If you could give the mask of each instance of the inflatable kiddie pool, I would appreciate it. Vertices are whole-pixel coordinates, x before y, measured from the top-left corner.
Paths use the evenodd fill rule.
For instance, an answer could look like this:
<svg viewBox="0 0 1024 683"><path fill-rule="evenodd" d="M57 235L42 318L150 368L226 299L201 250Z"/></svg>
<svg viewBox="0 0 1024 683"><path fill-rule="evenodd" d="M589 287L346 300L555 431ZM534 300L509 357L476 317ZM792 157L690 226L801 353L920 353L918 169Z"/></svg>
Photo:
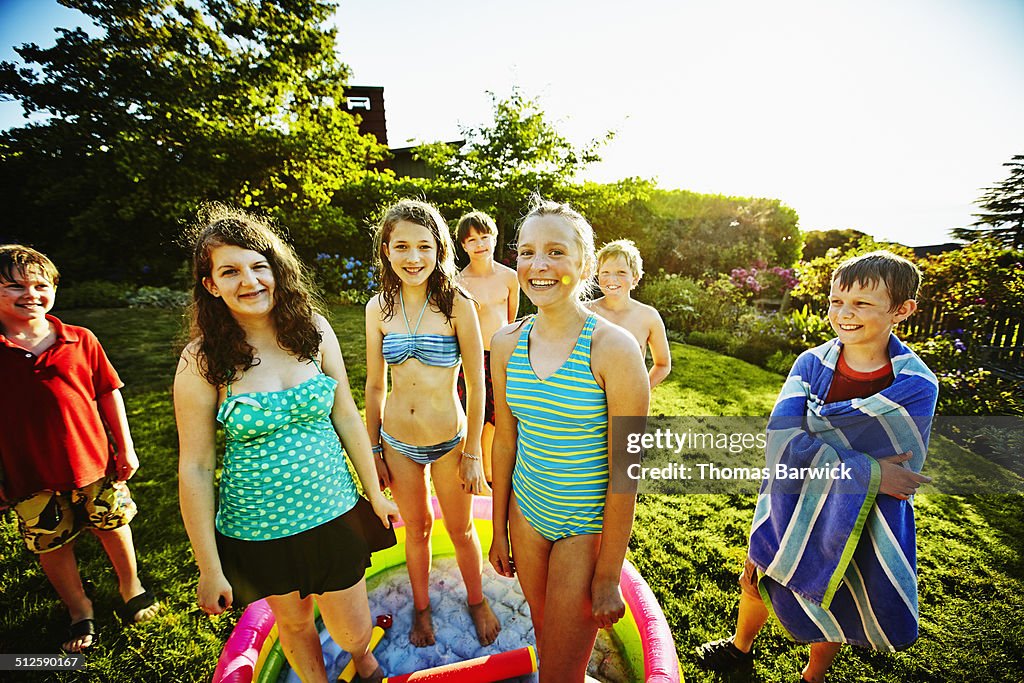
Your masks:
<svg viewBox="0 0 1024 683"><path fill-rule="evenodd" d="M613 626L614 637L621 645L621 652L632 681L647 683L681 683L683 677L676 653L673 639L661 608L646 582L627 560L621 573L620 586L626 605L626 615ZM277 681L283 667L287 666L282 650L277 640L273 614L264 600L248 605L223 649L213 676L213 683L273 683ZM396 546L374 554L372 565L366 572L367 582L390 569L404 565L404 529L400 520L394 525L398 542ZM490 498L478 497L473 500L475 525L485 552L489 546L492 536ZM454 549L442 525L435 523L432 536L432 550L434 557L453 555ZM436 519L442 518L439 506L435 498L433 504Z"/></svg>

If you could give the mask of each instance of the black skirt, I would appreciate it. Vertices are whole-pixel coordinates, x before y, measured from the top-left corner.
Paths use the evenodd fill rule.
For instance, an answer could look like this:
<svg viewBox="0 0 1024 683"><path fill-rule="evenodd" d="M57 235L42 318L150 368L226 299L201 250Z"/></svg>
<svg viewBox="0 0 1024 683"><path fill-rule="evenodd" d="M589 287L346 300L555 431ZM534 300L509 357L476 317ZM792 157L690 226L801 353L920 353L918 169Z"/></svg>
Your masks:
<svg viewBox="0 0 1024 683"><path fill-rule="evenodd" d="M233 606L242 607L269 595L284 595L297 590L301 597L347 589L358 583L371 563L370 553L394 546L396 542L394 530L383 526L369 502L360 496L355 506L344 514L319 526L284 538L261 541L235 539L216 532L216 542L223 571L233 590Z"/></svg>

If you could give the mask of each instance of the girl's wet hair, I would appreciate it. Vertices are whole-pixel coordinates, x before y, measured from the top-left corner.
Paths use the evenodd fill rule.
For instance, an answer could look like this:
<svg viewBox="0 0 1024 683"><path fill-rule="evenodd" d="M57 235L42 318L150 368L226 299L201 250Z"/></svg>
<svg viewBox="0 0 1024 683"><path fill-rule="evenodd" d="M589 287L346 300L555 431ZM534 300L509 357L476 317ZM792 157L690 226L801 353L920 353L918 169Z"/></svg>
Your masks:
<svg viewBox="0 0 1024 683"><path fill-rule="evenodd" d="M543 198L535 193L531 198L530 208L519 224L517 231L517 240L526 222L533 218L550 216L565 219L571 226L581 255L582 269L581 276L575 294L581 300L592 295L596 288L592 278L596 269L595 237L593 228L587 219L567 203L560 203Z"/></svg>
<svg viewBox="0 0 1024 683"><path fill-rule="evenodd" d="M375 270L383 319L388 321L395 313L395 302L401 287L401 279L394 271L385 252L396 224L403 220L426 228L432 235L437 246L436 266L428 277L427 283L428 295L435 306L445 316L446 322L451 323L455 292L464 294L456 283L457 271L454 260L454 247L447 224L436 207L424 201L413 199L403 199L389 207L374 231Z"/></svg>
<svg viewBox="0 0 1024 683"><path fill-rule="evenodd" d="M245 334L222 299L214 296L207 290L203 280L212 277L212 253L219 246L234 246L258 252L268 260L275 280L273 306L271 315L281 347L301 358L311 360L318 355L322 337L314 319L320 308L307 274L292 248L284 241L269 219L219 204L211 204L201 209L197 224L188 231L193 253L193 274L190 337L199 342L198 355L201 372L208 382L215 386L225 385L256 364L253 347L246 342Z"/></svg>

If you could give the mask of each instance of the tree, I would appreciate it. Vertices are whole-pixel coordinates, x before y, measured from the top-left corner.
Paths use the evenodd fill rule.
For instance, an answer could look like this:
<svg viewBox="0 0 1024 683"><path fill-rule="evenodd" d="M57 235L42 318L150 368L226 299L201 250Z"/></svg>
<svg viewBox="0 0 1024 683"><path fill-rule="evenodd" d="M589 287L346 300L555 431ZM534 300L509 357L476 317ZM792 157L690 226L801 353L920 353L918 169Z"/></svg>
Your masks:
<svg viewBox="0 0 1024 683"><path fill-rule="evenodd" d="M798 260L802 242L796 211L773 199L733 197L701 194L682 190L659 190L652 192L650 205L658 220L652 221L645 253L651 253L651 271L661 267L668 272L693 278L704 278L761 262L773 266L790 267Z"/></svg>
<svg viewBox="0 0 1024 683"><path fill-rule="evenodd" d="M845 252L850 246L855 244L867 234L855 229L831 229L829 230L813 230L803 233L803 251L800 259L806 261L825 256L829 250L836 248Z"/></svg>
<svg viewBox="0 0 1024 683"><path fill-rule="evenodd" d="M337 4L327 0L59 0L83 13L99 30L60 29L54 46L23 45L16 49L25 65L0 62L0 97L20 101L26 114L43 114L45 119L0 134L0 172L8 207L1 236L30 238L76 276L138 278L142 272L163 280L177 267L182 254L173 245L181 224L203 200L219 200L273 213L291 227L298 243L310 243L333 222L330 198L343 183L361 176L384 152L371 136L359 136L356 120L343 109L343 87L348 73L334 51L335 29L326 26Z"/></svg>
<svg viewBox="0 0 1024 683"><path fill-rule="evenodd" d="M1024 248L1024 154L1018 154L1002 165L1011 169L1009 177L992 187L986 188L984 194L975 202L985 211L973 215L979 219L968 227L954 229L952 233L954 237L971 241L987 238L991 238L1011 248L1018 249Z"/></svg>
<svg viewBox="0 0 1024 683"><path fill-rule="evenodd" d="M426 162L438 181L464 187L468 186L488 197L487 206L474 207L493 213L498 223L500 245L507 241L506 229L522 214L529 195L535 191L548 198L563 200L571 193L570 184L585 167L600 160L598 149L614 137L612 132L579 147L567 140L546 117L537 98L528 97L514 87L509 97L501 100L492 92L493 122L476 126L459 126L466 143L458 150L445 143L432 143L418 146L415 155Z"/></svg>

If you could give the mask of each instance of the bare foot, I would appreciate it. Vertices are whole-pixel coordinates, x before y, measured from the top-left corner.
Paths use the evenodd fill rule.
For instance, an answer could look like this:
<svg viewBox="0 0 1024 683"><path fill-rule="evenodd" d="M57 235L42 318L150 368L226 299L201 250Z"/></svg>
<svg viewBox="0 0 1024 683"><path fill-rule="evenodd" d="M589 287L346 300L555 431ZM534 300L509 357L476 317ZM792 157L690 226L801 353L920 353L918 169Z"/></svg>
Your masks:
<svg viewBox="0 0 1024 683"><path fill-rule="evenodd" d="M476 604L468 604L468 609L475 626L479 641L482 646L487 646L493 643L496 639L501 629L501 625L496 616L491 609L486 598L483 598L481 602Z"/></svg>
<svg viewBox="0 0 1024 683"><path fill-rule="evenodd" d="M413 624L409 636L410 643L417 647L426 647L435 643L435 639L430 605L422 610L414 608Z"/></svg>

